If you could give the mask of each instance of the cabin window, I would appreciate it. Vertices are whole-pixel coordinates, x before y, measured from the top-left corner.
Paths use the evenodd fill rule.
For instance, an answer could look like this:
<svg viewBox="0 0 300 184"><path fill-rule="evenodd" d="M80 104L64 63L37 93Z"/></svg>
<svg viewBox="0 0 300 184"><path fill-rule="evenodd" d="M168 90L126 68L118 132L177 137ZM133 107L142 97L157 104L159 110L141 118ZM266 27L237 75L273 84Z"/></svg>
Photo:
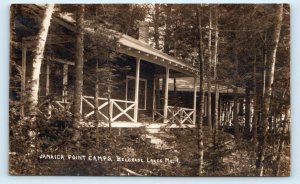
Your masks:
<svg viewBox="0 0 300 184"><path fill-rule="evenodd" d="M140 78L139 81L139 91L138 95L139 99L139 109L142 110L146 110L147 91L147 80L142 78ZM126 79L126 91L125 95L126 101L134 101L135 99L135 82L136 78L132 76L127 76Z"/></svg>

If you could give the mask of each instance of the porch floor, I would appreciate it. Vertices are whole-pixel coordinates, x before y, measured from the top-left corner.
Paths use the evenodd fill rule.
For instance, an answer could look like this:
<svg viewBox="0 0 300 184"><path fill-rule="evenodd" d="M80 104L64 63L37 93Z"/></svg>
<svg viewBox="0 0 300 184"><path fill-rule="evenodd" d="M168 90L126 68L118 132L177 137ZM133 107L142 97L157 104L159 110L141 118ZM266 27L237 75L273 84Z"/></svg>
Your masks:
<svg viewBox="0 0 300 184"><path fill-rule="evenodd" d="M183 124L179 125L175 124L157 123L153 123L137 122L115 121L117 122L112 122L111 125L112 128L137 128L144 127L148 129L152 129L169 128L193 128L197 127L193 124ZM93 122L81 122L82 127L95 127L95 123ZM98 123L98 127L109 127L109 125L108 123L100 122Z"/></svg>

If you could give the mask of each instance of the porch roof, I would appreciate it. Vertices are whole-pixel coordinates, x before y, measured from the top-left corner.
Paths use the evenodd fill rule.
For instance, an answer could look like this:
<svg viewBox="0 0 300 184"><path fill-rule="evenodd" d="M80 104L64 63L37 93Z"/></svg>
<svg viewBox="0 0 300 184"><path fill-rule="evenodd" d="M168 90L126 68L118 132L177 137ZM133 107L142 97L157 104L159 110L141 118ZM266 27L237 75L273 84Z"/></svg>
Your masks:
<svg viewBox="0 0 300 184"><path fill-rule="evenodd" d="M194 76L198 75L198 71L195 67L190 65L183 61L179 60L160 51L156 49L151 47L150 45L146 43L129 36L124 34L122 34L119 39L118 41L120 45L119 46L118 51L125 54L142 59L144 60L161 66L168 67L173 70L181 72L189 76Z"/></svg>
<svg viewBox="0 0 300 184"><path fill-rule="evenodd" d="M198 69L192 66L186 62L179 60L160 51L152 47L148 44L132 37L115 31L111 30L112 34L118 38L118 47L117 51L124 54L142 59L142 60L156 64L161 66L170 68L171 69L185 74L189 76L198 76ZM71 31L76 32L75 21L70 15L64 14L65 15L60 14L54 14L51 20L58 24ZM44 5L36 5L28 4L27 6L32 9L42 14L42 10L44 9ZM84 28L89 32L92 30L89 28ZM73 40L69 41L72 42Z"/></svg>

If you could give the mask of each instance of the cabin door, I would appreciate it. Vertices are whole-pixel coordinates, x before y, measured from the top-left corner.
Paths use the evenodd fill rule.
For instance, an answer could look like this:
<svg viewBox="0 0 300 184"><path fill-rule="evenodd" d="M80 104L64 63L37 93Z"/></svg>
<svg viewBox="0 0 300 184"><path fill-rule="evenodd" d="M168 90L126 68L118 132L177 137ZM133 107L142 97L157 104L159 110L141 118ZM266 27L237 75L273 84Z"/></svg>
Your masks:
<svg viewBox="0 0 300 184"><path fill-rule="evenodd" d="M139 101L139 110L146 110L147 94L147 80L145 79L140 78L139 85L138 99ZM126 90L125 97L126 101L134 101L135 99L135 82L136 78L132 76L127 76L126 79Z"/></svg>

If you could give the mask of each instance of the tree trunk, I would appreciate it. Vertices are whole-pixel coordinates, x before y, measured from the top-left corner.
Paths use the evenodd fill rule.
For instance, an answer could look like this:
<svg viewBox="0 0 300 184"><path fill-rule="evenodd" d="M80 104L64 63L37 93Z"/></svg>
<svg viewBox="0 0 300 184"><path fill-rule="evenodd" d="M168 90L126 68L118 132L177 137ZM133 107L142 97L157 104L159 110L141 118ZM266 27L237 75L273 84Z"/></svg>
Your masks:
<svg viewBox="0 0 300 184"><path fill-rule="evenodd" d="M213 172L215 175L216 168L218 164L218 156L217 158L218 152L218 138L219 112L219 89L217 81L217 68L218 50L218 14L217 7L215 7L215 30L216 28L215 34L215 38L214 57L214 67L213 76L215 87L215 96L214 102L215 100L214 109L214 121L213 132L213 154L215 155L213 159Z"/></svg>
<svg viewBox="0 0 300 184"><path fill-rule="evenodd" d="M83 31L84 11L84 5L78 5L77 15L76 18L77 26L76 45L76 49L75 70L75 79L74 90L73 111L73 122L75 126L75 130L76 130L74 134L73 140L78 142L78 141L80 137L80 132L78 129L79 125L80 127L81 115L81 99L82 95L83 79L83 71L84 59L83 61L84 53Z"/></svg>
<svg viewBox="0 0 300 184"><path fill-rule="evenodd" d="M257 109L259 108L258 106L257 99L258 101L257 89L257 85L256 68L256 54L255 56L253 66L253 107L254 109L252 123L252 136L254 145L257 145L257 128L258 114L259 110Z"/></svg>
<svg viewBox="0 0 300 184"><path fill-rule="evenodd" d="M218 11L216 6L215 13L215 29L216 27L215 36L215 45L214 52L214 72L215 90L215 102L214 119L214 130L217 137L218 132L219 118L219 89L217 81L218 79L217 71L218 53L218 18Z"/></svg>
<svg viewBox="0 0 300 184"><path fill-rule="evenodd" d="M212 57L211 44L211 40L212 30L211 32L212 26L212 9L210 5L209 10L209 29L208 46L209 59L208 62L207 79L207 84L208 96L207 101L208 99L207 106L207 119L209 131L212 131L212 122L211 103L211 65Z"/></svg>
<svg viewBox="0 0 300 184"><path fill-rule="evenodd" d="M263 49L263 78L262 91L262 95L263 97L265 93L266 77L266 71L267 55L267 45L265 44L264 48ZM267 33L265 33L264 38L264 42L266 43L267 41Z"/></svg>
<svg viewBox="0 0 300 184"><path fill-rule="evenodd" d="M233 114L234 132L235 137L236 141L238 141L240 134L239 126L238 111L238 92L237 81L239 77L238 76L238 54L236 49L235 47L234 54L235 55L234 62L234 69L235 67L234 76L235 83L234 90L234 99Z"/></svg>
<svg viewBox="0 0 300 184"><path fill-rule="evenodd" d="M108 116L109 130L110 134L111 133L111 129L112 117L113 116L112 112L113 114L112 109L113 107L111 103L111 88L109 85L108 88L107 100L108 104Z"/></svg>
<svg viewBox="0 0 300 184"><path fill-rule="evenodd" d="M257 167L258 171L258 175L263 176L264 172L264 162L266 145L267 135L268 122L270 110L270 106L272 91L272 86L274 78L275 65L276 61L276 55L280 34L283 16L283 5L281 4L277 4L276 7L276 16L274 22L274 29L272 30L269 47L269 50L267 50L266 76L265 87L265 91L263 101L262 114L261 131L260 139L258 149Z"/></svg>
<svg viewBox="0 0 300 184"><path fill-rule="evenodd" d="M160 5L159 4L155 4L154 22L154 37L155 47L158 51L159 49L159 38L160 36L159 31L159 27L160 19L159 21L160 13L160 7L159 7Z"/></svg>
<svg viewBox="0 0 300 184"><path fill-rule="evenodd" d="M99 118L98 108L99 106L99 99L98 101L99 95L99 78L98 69L99 65L98 67L99 60L96 61L95 74L96 79L95 83L95 87L94 100L94 114L96 125L97 126L98 126Z"/></svg>
<svg viewBox="0 0 300 184"><path fill-rule="evenodd" d="M100 114L98 113L98 109L100 105L99 102L100 93L99 82L100 84L99 77L99 60L97 59L95 68L95 72L96 78L95 85L94 102L94 114L95 122L96 132L95 130L96 136L96 142L97 148L99 148L101 143L100 142L100 134L101 136L99 129Z"/></svg>
<svg viewBox="0 0 300 184"><path fill-rule="evenodd" d="M203 159L204 154L203 137L203 126L204 106L204 94L205 96L204 87L204 61L203 57L202 38L203 34L202 36L201 14L200 5L197 5L197 11L196 9L197 15L198 28L199 44L199 54L198 52L199 60L199 72L200 85L199 83L200 92L199 97L200 95L199 104L199 122L197 123L198 137L199 159L198 174L200 176L202 176L204 174L203 167L204 164Z"/></svg>
<svg viewBox="0 0 300 184"><path fill-rule="evenodd" d="M284 148L285 142L285 138L289 124L290 118L290 109L289 105L286 109L284 121L282 127L283 125L283 128L280 136L279 145L277 152L276 160L275 165L276 163L275 167L273 171L274 176L279 176L280 167L281 165L281 161L282 153Z"/></svg>
<svg viewBox="0 0 300 184"><path fill-rule="evenodd" d="M36 137L37 133L36 132L36 120L38 100L39 84L40 74L42 62L44 54L45 46L49 29L51 21L51 18L54 11L54 4L48 4L50 5L46 5L46 8L44 13L42 22L40 30L39 29L38 40L37 45L34 51L34 57L33 59L31 80L30 89L30 95L28 96L30 119L28 133L30 145L28 147L28 155L31 155L32 157L28 164L32 165L33 173L34 175L36 171L36 168L35 163L37 163L36 156L32 155L37 151L35 151L37 146Z"/></svg>
<svg viewBox="0 0 300 184"><path fill-rule="evenodd" d="M30 89L29 101L29 105L30 115L35 116L37 112L38 97L39 87L39 81L42 62L44 55L45 46L49 29L51 21L51 18L54 11L54 4L48 4L50 5L46 5L46 8L44 13L42 22L40 30L38 36L38 40L37 45L34 51L34 56L32 64L32 71Z"/></svg>
<svg viewBox="0 0 300 184"><path fill-rule="evenodd" d="M248 140L250 137L250 133L251 129L250 131L251 117L251 101L250 90L248 86L246 89L246 105L245 112L246 110L245 115L245 135Z"/></svg>
<svg viewBox="0 0 300 184"><path fill-rule="evenodd" d="M171 29L170 31L171 27L172 5L168 4L167 3L165 12L166 16L165 27L167 28L165 28L164 45L164 52L168 54L169 54L171 41Z"/></svg>

